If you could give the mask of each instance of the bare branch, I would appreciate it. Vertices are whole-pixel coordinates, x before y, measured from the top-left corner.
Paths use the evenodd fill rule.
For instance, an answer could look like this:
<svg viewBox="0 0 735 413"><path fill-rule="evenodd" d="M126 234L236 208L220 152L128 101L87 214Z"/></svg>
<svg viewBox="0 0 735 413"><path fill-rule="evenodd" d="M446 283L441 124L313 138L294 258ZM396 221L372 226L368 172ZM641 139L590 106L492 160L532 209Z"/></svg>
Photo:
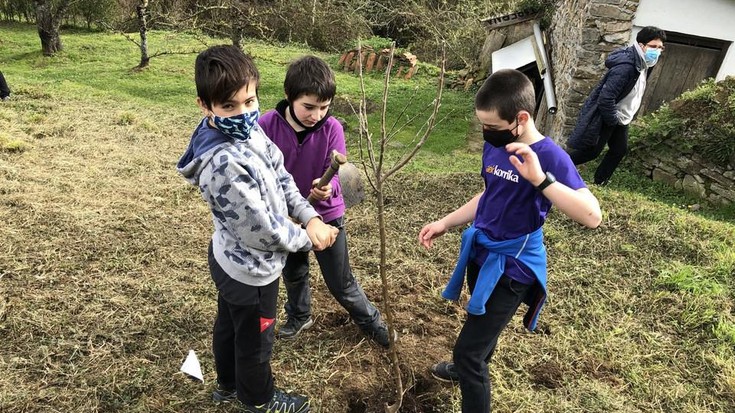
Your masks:
<svg viewBox="0 0 735 413"><path fill-rule="evenodd" d="M376 168L372 138L368 127L367 108L367 101L362 63L362 44L358 41L358 65L361 96L359 108L359 127L360 133L359 137L360 159L366 174L369 183L373 190L377 191L377 187L372 177L379 177L379 172ZM370 163L370 167L373 173L368 173L367 166L364 160L363 153L363 137L367 142L367 151Z"/></svg>
<svg viewBox="0 0 735 413"><path fill-rule="evenodd" d="M385 153L386 141L386 118L388 94L390 85L390 78L394 62L395 42L391 42L390 52L384 78L384 86L381 111L381 136L380 143L379 160L377 170L377 179L382 182L384 180L382 176L382 171Z"/></svg>
<svg viewBox="0 0 735 413"><path fill-rule="evenodd" d="M399 170L408 163L423 145L433 130L441 102L444 84L446 59L446 49L443 45L442 50L442 62L437 94L437 95L434 101L434 107L431 116L430 116L426 130L420 140L409 154L398 161L382 178L383 181Z"/></svg>
<svg viewBox="0 0 735 413"><path fill-rule="evenodd" d="M168 55L179 55L192 54L196 54L200 52L199 50L191 50L187 51L163 51L157 52L149 56L151 58L159 56Z"/></svg>
<svg viewBox="0 0 735 413"><path fill-rule="evenodd" d="M391 127L388 133L388 135L396 135L392 132L394 132L396 126L407 110L414 101L416 97L418 91L418 87L414 88L414 92L411 97L398 115L395 121ZM405 124L400 128L397 130L400 131L407 124Z"/></svg>
<svg viewBox="0 0 735 413"><path fill-rule="evenodd" d="M124 37L129 41L136 45L139 49L141 47L140 43L133 37L131 36L127 33L120 29L118 29L103 21L99 21L98 24L107 29L111 31L116 32Z"/></svg>

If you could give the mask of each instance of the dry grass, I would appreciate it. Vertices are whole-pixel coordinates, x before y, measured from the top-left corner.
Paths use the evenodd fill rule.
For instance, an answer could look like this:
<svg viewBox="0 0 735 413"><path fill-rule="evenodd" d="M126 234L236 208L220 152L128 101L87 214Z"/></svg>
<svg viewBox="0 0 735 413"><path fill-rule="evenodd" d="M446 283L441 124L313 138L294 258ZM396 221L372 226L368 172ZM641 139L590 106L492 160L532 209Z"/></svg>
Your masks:
<svg viewBox="0 0 735 413"><path fill-rule="evenodd" d="M0 151L0 366L0 412L176 412L233 411L212 406L209 395L215 380L210 350L211 326L215 310L215 291L208 275L205 253L211 229L210 215L196 191L177 176L174 166L197 120L196 108L142 112L124 102L63 100L21 88L15 101L0 107L0 127L8 137L24 142L25 151ZM605 209L605 223L598 231L585 231L555 212L546 228L550 257L550 297L537 334L528 334L516 318L503 336L491 369L495 412L735 412L735 366L732 342L713 334L714 324L732 321L733 282L721 278L726 292L715 297L675 289L660 281L661 272L675 261L705 269L715 266L715 252L733 248L735 225L713 221L630 194L595 188ZM399 176L392 182L387 208L390 227L390 273L403 373L408 387L403 412L458 412L459 391L431 379L426 369L437 360L447 358L463 318L462 308L438 298L458 250L459 232L447 234L430 254L419 248L415 240L419 227L458 206L482 186L475 174ZM276 342L273 365L278 385L310 394L317 413L379 412L384 402L393 400L387 353L362 338L314 273L315 326L296 342ZM374 205L367 201L347 212L353 266L369 296L381 307ZM202 362L207 384L194 383L177 371L190 348L196 350Z"/></svg>

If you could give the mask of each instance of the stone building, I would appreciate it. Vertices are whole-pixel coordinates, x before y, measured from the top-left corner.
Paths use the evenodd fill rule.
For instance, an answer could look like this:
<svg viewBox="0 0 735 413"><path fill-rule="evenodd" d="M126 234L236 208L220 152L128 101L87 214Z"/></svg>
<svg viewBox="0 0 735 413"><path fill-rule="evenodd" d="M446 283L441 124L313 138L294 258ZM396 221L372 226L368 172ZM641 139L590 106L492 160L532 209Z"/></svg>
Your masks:
<svg viewBox="0 0 735 413"><path fill-rule="evenodd" d="M563 142L573 128L580 109L588 94L605 72L604 61L610 51L631 44L640 28L650 25L659 27L667 31L666 51L650 75L640 114L652 111L710 76L720 80L729 75L735 75L735 47L731 47L735 37L732 25L735 20L735 0L565 0L557 3L550 34L551 63L559 112L544 123L546 133L559 138Z"/></svg>
<svg viewBox="0 0 735 413"><path fill-rule="evenodd" d="M565 0L556 2L552 23L543 40L529 41L534 35L534 17L518 13L485 19L489 33L485 40L478 77L503 67L512 67L524 71L536 84L539 108L536 118L540 130L563 144L573 129L584 101L606 71L604 61L611 51L632 44L640 28L651 25L663 28L667 33L666 50L649 76L639 115L653 111L697 85L706 78L721 80L735 73L735 31L732 27L735 17L735 0ZM716 167L692 153L675 153L682 146L673 139L647 149L649 161L643 162L645 156L633 161L640 163L652 179L664 181L678 188L716 202L735 203L735 159L729 165ZM545 91L542 78L549 75L553 79L555 114L548 113L548 102L539 97ZM539 42L548 55L548 65L539 65ZM479 126L474 124L474 131L479 132Z"/></svg>

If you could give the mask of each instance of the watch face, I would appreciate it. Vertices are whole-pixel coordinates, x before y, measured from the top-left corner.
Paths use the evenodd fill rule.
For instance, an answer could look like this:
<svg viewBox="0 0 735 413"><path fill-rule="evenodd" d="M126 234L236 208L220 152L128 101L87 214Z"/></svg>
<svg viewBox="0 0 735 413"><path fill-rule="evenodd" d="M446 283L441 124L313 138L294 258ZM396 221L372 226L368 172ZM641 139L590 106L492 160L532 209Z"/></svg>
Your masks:
<svg viewBox="0 0 735 413"><path fill-rule="evenodd" d="M545 177L544 181L536 188L540 191L542 191L547 187L553 183L556 182L556 178L553 174L549 172L545 172Z"/></svg>

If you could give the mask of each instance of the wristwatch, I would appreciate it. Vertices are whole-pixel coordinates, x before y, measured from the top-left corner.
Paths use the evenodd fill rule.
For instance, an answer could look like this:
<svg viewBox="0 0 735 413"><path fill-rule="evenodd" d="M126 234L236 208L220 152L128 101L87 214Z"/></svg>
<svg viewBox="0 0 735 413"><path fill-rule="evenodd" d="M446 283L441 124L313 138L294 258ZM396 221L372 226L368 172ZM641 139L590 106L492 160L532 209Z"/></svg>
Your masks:
<svg viewBox="0 0 735 413"><path fill-rule="evenodd" d="M545 179L535 188L540 192L544 190L544 189L553 183L557 181L555 177L552 173L547 171L546 173L545 171Z"/></svg>

